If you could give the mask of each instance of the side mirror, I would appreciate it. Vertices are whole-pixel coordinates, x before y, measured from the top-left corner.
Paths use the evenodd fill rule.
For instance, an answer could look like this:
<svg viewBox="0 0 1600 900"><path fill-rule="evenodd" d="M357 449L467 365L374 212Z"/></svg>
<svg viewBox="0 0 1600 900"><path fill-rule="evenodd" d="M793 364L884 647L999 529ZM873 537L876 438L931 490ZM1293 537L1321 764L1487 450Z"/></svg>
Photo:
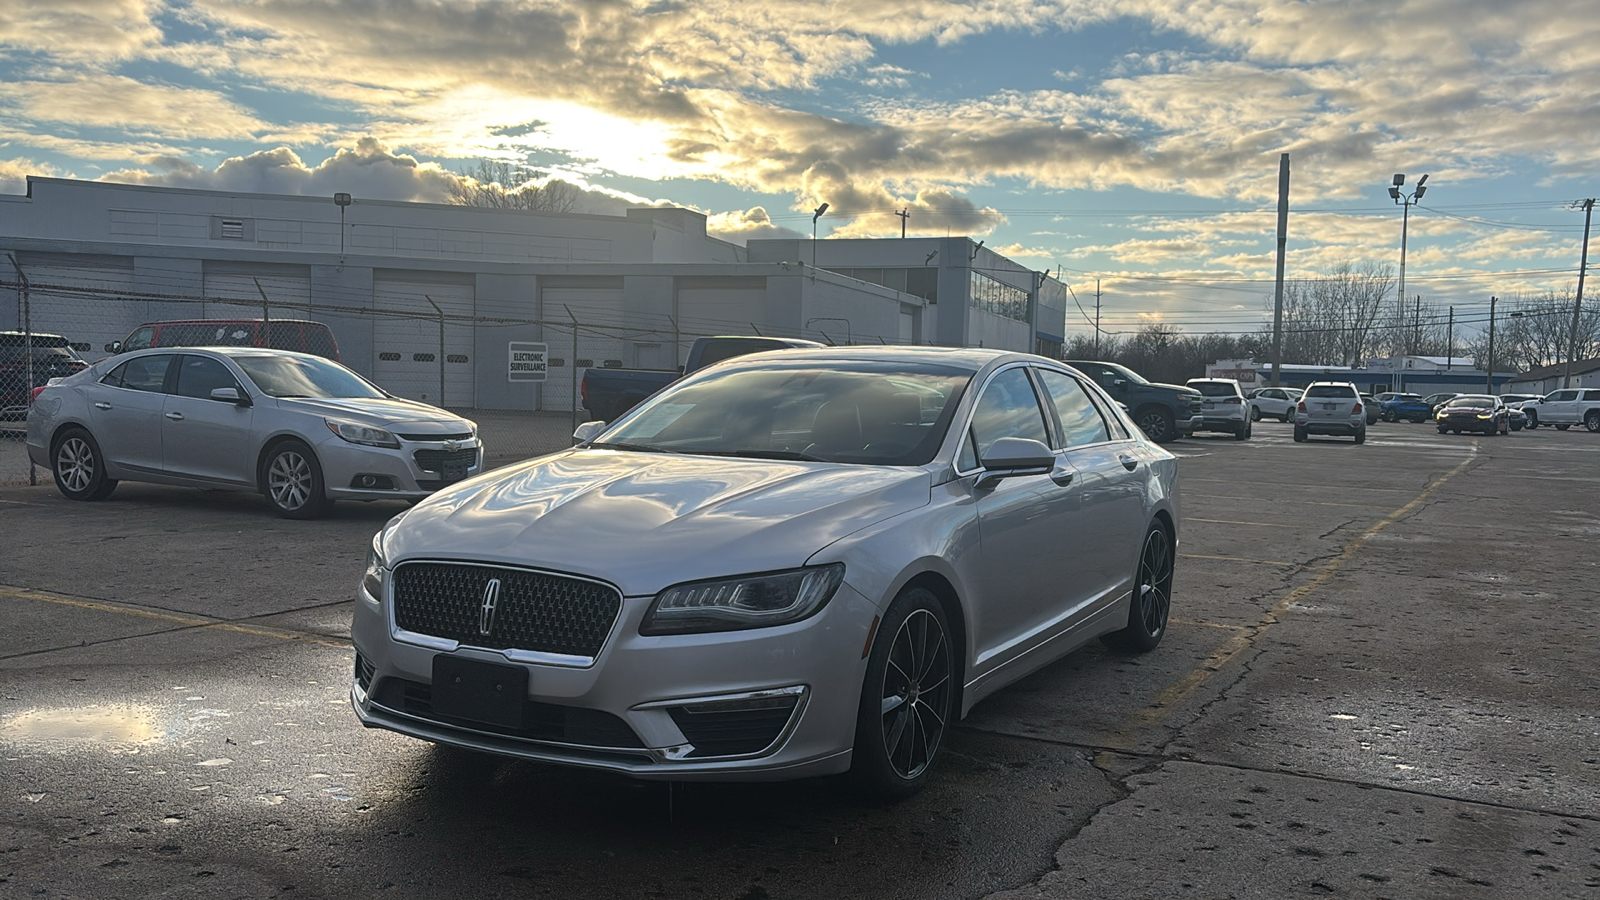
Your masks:
<svg viewBox="0 0 1600 900"><path fill-rule="evenodd" d="M1112 385L1120 391L1125 391L1128 383L1125 379L1118 378L1113 380Z"/></svg>
<svg viewBox="0 0 1600 900"><path fill-rule="evenodd" d="M589 421L579 425L572 435L575 445L587 444L604 431L608 423L603 421Z"/></svg>
<svg viewBox="0 0 1600 900"><path fill-rule="evenodd" d="M980 490L989 488L999 481L1005 478L1048 473L1054 468L1055 454L1043 443L1033 439L1006 437L995 440L979 462L985 470L975 485Z"/></svg>
<svg viewBox="0 0 1600 900"><path fill-rule="evenodd" d="M112 353L120 353L122 348L122 341L113 341L104 345L105 352Z"/></svg>
<svg viewBox="0 0 1600 900"><path fill-rule="evenodd" d="M220 401L233 403L242 407L252 406L252 402L248 396L242 394L237 388L229 387L213 389L210 393L210 399Z"/></svg>

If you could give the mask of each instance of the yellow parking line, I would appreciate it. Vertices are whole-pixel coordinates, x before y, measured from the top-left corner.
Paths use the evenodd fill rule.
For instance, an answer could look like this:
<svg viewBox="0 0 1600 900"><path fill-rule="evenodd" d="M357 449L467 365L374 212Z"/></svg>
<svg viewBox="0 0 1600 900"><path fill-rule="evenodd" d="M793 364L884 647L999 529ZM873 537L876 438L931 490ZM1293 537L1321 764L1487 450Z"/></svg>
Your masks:
<svg viewBox="0 0 1600 900"><path fill-rule="evenodd" d="M1272 566L1293 567L1302 565L1302 563L1283 561L1267 560L1221 555L1191 554L1185 553L1178 556L1182 558L1220 560ZM1312 568L1322 568L1318 566Z"/></svg>
<svg viewBox="0 0 1600 900"><path fill-rule="evenodd" d="M37 601L90 610L158 620L188 627L205 628L308 643L345 649L350 647L349 642L332 639L327 637L265 626L243 625L206 617L193 616L44 592L0 586L0 598Z"/></svg>
<svg viewBox="0 0 1600 900"><path fill-rule="evenodd" d="M1184 677L1161 693L1144 709L1130 718L1119 731L1124 735L1158 724L1178 705L1203 685L1228 662L1245 649L1253 645L1269 626L1277 623L1286 610L1326 584L1379 532L1414 511L1442 486L1475 462L1475 450L1470 456L1414 497L1410 501L1367 529L1351 541L1309 581L1290 591L1268 610L1260 621L1237 634Z"/></svg>
<svg viewBox="0 0 1600 900"><path fill-rule="evenodd" d="M1185 523L1196 522L1265 527L1294 528L1300 528L1300 524L1285 524L1211 519L1205 518L1185 517L1181 520Z"/></svg>

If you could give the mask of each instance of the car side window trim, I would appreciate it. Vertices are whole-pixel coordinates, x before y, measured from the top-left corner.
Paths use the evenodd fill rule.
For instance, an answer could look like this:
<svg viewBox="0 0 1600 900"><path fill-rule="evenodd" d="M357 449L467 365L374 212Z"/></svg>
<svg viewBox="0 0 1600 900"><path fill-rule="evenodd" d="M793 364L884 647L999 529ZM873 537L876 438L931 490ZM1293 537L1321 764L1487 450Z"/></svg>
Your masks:
<svg viewBox="0 0 1600 900"><path fill-rule="evenodd" d="M1007 364L990 373L979 390L973 394L974 399L961 420L960 440L971 445L975 467L963 468L962 452L959 444L951 467L957 477L963 477L985 471L978 456L978 449L971 429L977 409L993 382L1005 372L1018 368L1032 368L1031 364L1021 361ZM1031 374L1024 372L1034 392L1035 402L1047 431L1051 429L1054 421L1052 413L1046 412L1036 379Z"/></svg>

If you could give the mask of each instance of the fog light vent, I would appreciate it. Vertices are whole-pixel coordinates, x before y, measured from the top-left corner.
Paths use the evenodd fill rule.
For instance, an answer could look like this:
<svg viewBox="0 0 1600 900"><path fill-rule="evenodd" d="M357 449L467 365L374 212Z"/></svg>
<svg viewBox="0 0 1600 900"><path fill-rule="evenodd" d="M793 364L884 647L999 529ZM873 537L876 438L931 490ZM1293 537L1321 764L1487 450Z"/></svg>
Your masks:
<svg viewBox="0 0 1600 900"><path fill-rule="evenodd" d="M783 695L688 704L669 708L668 713L689 742L695 747L689 758L755 755L772 746L784 732L800 701L800 693L788 693Z"/></svg>

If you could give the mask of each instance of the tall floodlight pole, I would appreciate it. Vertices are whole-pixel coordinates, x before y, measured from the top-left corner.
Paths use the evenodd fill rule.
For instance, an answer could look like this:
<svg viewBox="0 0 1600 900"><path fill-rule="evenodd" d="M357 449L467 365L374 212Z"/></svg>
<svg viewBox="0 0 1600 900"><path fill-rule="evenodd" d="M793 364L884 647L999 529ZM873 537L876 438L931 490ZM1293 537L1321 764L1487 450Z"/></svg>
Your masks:
<svg viewBox="0 0 1600 900"><path fill-rule="evenodd" d="M1284 292L1284 280L1288 215L1290 170L1289 153L1285 152L1280 155L1275 292L1273 352L1272 359L1273 370L1271 386L1279 386L1282 363L1282 335Z"/></svg>
<svg viewBox="0 0 1600 900"><path fill-rule="evenodd" d="M1426 191L1425 185L1429 176L1425 174L1416 183L1413 191L1408 194L1403 191L1406 178L1405 173L1396 173L1388 190L1391 197L1397 204L1403 205L1402 242L1398 286L1398 308L1397 325L1403 329L1405 314L1405 276L1409 207L1420 200ZM1397 392L1401 390L1401 381L1403 377L1403 361L1396 371L1396 384L1391 388Z"/></svg>
<svg viewBox="0 0 1600 900"><path fill-rule="evenodd" d="M1585 228L1580 261L1580 267L1571 333L1569 350L1561 387L1570 387L1572 366L1578 352L1578 336L1584 285L1591 220L1595 199L1591 198L1581 201L1585 212Z"/></svg>
<svg viewBox="0 0 1600 900"><path fill-rule="evenodd" d="M817 233L817 225L819 218L829 209L829 203L825 202L815 209L813 219L813 239L812 246L813 256L812 267L813 271L811 276L814 281L815 278L815 269L817 265L816 247Z"/></svg>

